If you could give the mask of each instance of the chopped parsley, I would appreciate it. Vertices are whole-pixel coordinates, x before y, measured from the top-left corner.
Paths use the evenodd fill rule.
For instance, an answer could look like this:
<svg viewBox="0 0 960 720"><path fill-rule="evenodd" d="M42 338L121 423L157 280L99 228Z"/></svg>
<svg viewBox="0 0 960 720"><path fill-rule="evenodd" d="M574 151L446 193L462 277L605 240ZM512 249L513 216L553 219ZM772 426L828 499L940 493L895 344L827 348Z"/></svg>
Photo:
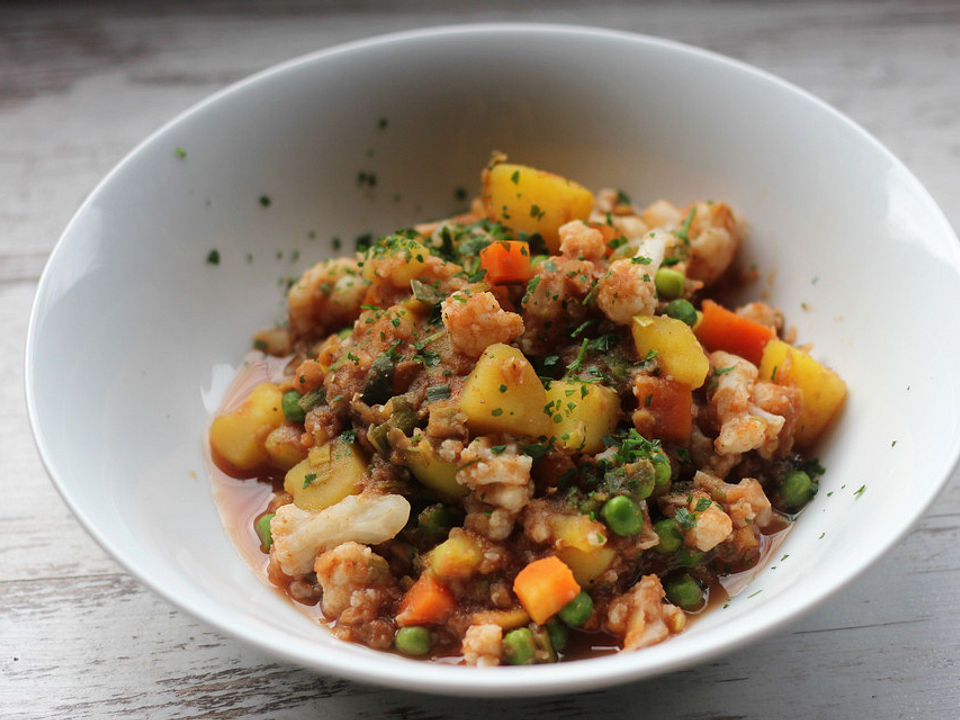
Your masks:
<svg viewBox="0 0 960 720"><path fill-rule="evenodd" d="M268 195L264 194L259 197L259 203L262 207L267 208L271 206L272 202L271 198Z"/></svg>
<svg viewBox="0 0 960 720"><path fill-rule="evenodd" d="M357 439L357 429L353 429L342 432L339 437L340 441L346 444L351 445L356 443Z"/></svg>
<svg viewBox="0 0 960 720"><path fill-rule="evenodd" d="M304 477L302 488L305 489L310 485L316 480L317 474L315 473L307 473Z"/></svg>
<svg viewBox="0 0 960 720"><path fill-rule="evenodd" d="M176 147L174 153L175 151L176 156L181 159L185 159L187 156L187 152L181 147Z"/></svg>
<svg viewBox="0 0 960 720"><path fill-rule="evenodd" d="M211 249L206 258L206 263L213 265L220 265L221 255L217 249Z"/></svg>

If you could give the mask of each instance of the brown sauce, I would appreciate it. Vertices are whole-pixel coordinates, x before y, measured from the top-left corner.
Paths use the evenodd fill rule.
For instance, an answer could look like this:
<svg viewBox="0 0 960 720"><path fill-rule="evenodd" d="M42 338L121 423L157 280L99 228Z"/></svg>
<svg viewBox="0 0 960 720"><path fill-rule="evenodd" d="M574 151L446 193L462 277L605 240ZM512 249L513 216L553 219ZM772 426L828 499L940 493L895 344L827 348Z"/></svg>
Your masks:
<svg viewBox="0 0 960 720"><path fill-rule="evenodd" d="M264 551L255 529L256 520L266 512L275 492L280 488L279 479L266 474L261 477L238 479L227 463L215 455L207 443L206 450L214 498L224 527L238 551L262 582L286 598L299 612L334 629L336 624L326 622L319 604L309 605L292 598L286 588L272 582L268 573L269 555ZM687 613L687 626L720 607L742 591L775 556L793 525L788 517L777 513L773 523L760 537L760 549L757 562L750 568L722 576L705 591L705 604L698 610ZM239 406L257 384L268 381L277 382L282 378L290 358L274 358L254 352L248 355L226 393L217 415L225 413ZM621 650L618 639L612 635L598 631L571 630L566 650L558 654L564 661L581 660L615 654ZM453 651L449 643L437 645L428 657L432 661L447 664L464 664L463 656Z"/></svg>

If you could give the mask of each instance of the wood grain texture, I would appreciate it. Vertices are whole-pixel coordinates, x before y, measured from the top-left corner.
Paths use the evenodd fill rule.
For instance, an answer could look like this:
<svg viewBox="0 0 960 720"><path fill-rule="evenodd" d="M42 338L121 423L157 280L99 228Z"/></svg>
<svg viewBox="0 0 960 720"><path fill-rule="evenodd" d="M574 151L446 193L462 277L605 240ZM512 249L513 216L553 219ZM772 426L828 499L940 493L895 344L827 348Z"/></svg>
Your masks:
<svg viewBox="0 0 960 720"><path fill-rule="evenodd" d="M805 619L746 649L683 672L598 693L525 700L468 702L372 688L310 673L276 661L211 630L154 596L116 566L77 524L46 477L31 440L24 411L22 363L28 311L43 264L58 235L82 199L125 153L160 124L223 85L279 61L331 44L388 31L465 21L526 20L592 24L671 37L743 59L789 79L842 109L880 138L916 172L956 226L960 224L960 81L960 6L952 2L761 2L593 4L588 11L574 2L390 2L376 3L151 3L3 4L0 9L0 329L0 637L0 718L273 718L550 716L560 718L643 716L699 718L960 718L960 559L960 477L956 475L921 522L888 557Z"/></svg>

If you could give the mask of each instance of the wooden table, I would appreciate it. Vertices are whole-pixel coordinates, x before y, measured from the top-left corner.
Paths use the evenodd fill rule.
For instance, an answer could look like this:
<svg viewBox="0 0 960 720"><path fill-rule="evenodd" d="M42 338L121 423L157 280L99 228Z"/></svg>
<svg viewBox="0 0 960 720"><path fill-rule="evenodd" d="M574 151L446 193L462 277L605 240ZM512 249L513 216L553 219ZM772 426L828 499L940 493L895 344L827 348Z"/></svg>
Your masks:
<svg viewBox="0 0 960 720"><path fill-rule="evenodd" d="M366 687L281 664L193 620L140 586L89 538L63 504L41 467L26 421L22 385L23 352L28 313L45 257L82 199L119 159L158 125L215 90L266 66L324 46L392 30L467 21L526 20L593 24L665 36L716 50L772 71L817 94L863 124L907 163L934 194L956 227L960 223L960 6L953 2L749 2L635 5L594 3L589 12L572 2L511 3L504 0L405 3L391 0L378 3L146 3L0 6L0 498L0 716L7 718L86 717L201 718L483 717L490 714L577 718L637 716L700 718L960 718L960 483L956 474L919 524L889 556L806 618L757 644L703 666L603 692L540 699L462 701ZM934 308L950 323L956 308ZM922 291L922 278L902 278Z"/></svg>

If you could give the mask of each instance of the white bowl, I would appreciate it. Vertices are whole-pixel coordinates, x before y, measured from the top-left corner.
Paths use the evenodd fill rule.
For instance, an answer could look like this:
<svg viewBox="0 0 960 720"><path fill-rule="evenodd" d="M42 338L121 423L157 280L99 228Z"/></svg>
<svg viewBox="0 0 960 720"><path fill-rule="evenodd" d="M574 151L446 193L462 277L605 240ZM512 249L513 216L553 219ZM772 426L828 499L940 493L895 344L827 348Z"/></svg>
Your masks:
<svg viewBox="0 0 960 720"><path fill-rule="evenodd" d="M960 355L959 326L945 320L960 304L960 260L956 236L930 196L898 160L855 124L802 90L739 62L667 41L611 31L559 26L481 25L426 30L361 41L297 59L234 85L178 117L139 146L92 193L63 234L43 274L29 327L26 372L29 412L42 458L64 498L91 534L131 572L165 598L221 630L300 665L388 686L444 693L518 695L596 688L687 666L758 638L826 598L889 550L936 495L958 458L960 381L953 366ZM827 470L822 489L785 543L777 572L761 572L748 589L668 642L641 651L561 665L485 669L427 664L337 641L257 579L230 542L213 503L203 448L208 423L255 330L283 316L282 280L333 252L328 238L386 231L456 210L455 187L478 190L478 171L494 147L525 163L548 168L592 187L622 187L639 202L723 198L750 224L745 261L777 275L769 296L850 386L849 403L819 454ZM357 186L360 171L376 173L375 188ZM223 259L216 267L204 260L214 247Z"/></svg>

